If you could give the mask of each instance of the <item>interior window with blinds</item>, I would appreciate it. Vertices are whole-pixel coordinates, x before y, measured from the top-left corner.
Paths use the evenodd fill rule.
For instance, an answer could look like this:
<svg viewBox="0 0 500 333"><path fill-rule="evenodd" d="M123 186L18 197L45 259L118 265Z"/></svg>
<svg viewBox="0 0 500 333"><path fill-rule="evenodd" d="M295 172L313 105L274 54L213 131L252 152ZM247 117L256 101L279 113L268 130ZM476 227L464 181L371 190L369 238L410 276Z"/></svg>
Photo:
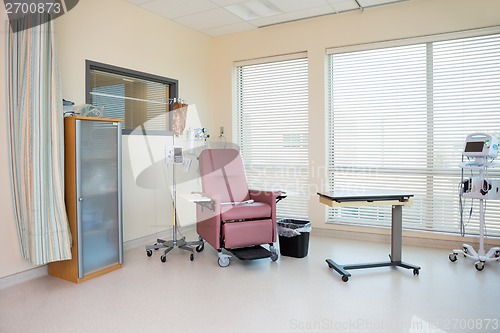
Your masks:
<svg viewBox="0 0 500 333"><path fill-rule="evenodd" d="M88 103L103 108L103 117L123 119L123 133L128 134L138 127L142 127L148 134L163 133L170 130L170 117L168 112L171 108L168 100L176 97L177 81L170 79L116 67L90 62L87 67L87 75L88 79L87 94Z"/></svg>
<svg viewBox="0 0 500 333"><path fill-rule="evenodd" d="M450 233L460 233L459 185L461 180L461 170L458 165L462 160L461 154L467 134L484 132L500 137L500 34L489 35L345 52L334 49L329 50L329 132L328 141L329 153L328 174L330 189L343 188L400 189L414 194L414 204L404 209L403 228ZM350 208L329 209L328 222L356 225L391 226L391 207ZM479 234L479 200L468 200L463 203L463 220L467 234ZM488 235L500 236L500 200L488 200L485 217ZM490 168L487 175L491 178L500 178L500 168Z"/></svg>
<svg viewBox="0 0 500 333"><path fill-rule="evenodd" d="M244 161L249 187L259 189L281 190L287 192L288 197L277 205L277 215L281 218L308 218L308 152L309 148L308 131L308 61L305 54L288 59L269 59L253 64L237 65L236 91L237 113L236 137Z"/></svg>

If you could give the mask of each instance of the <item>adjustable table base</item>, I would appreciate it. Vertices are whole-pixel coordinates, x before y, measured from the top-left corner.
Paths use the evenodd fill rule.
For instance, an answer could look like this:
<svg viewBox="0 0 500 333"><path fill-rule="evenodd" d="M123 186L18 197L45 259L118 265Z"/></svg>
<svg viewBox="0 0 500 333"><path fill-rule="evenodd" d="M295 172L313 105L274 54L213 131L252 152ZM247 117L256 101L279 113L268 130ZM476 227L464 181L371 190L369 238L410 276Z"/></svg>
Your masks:
<svg viewBox="0 0 500 333"><path fill-rule="evenodd" d="M331 259L326 259L328 266L336 271L341 275L344 282L348 281L351 274L346 270L383 267L402 267L408 269L413 269L413 274L418 275L421 268L417 266L402 261L402 206L411 203L412 194L402 193L381 190L377 191L367 190L352 191L346 190L340 190L335 193L318 193L321 202L331 207L354 206L392 205L391 224L391 248L390 261L344 265L338 264Z"/></svg>
<svg viewBox="0 0 500 333"><path fill-rule="evenodd" d="M330 259L327 259L326 261L329 267L333 269L338 272L342 276L342 280L346 283L351 275L347 270L360 269L370 268L385 267L400 267L408 269L413 269L413 274L418 276L420 267L401 261L395 261L375 262L371 263L349 264L343 265L337 263Z"/></svg>

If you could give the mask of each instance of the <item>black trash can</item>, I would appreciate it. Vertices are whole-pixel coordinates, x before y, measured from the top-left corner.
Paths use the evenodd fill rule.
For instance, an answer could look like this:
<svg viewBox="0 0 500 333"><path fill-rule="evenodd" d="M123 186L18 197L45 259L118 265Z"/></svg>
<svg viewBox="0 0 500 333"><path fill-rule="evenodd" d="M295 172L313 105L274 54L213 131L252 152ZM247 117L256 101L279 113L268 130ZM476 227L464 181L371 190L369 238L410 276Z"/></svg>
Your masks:
<svg viewBox="0 0 500 333"><path fill-rule="evenodd" d="M280 250L281 255L298 258L302 258L308 255L309 236L311 229L311 225L310 221L293 219L283 219L277 222L278 226L277 226L279 238Z"/></svg>

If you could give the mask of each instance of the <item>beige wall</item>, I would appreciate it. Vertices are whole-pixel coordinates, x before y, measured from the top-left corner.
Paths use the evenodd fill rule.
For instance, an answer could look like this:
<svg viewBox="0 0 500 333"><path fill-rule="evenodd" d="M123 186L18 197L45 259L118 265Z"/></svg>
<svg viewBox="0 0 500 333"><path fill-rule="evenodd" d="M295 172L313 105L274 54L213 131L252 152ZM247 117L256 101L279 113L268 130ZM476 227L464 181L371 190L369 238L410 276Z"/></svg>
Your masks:
<svg viewBox="0 0 500 333"><path fill-rule="evenodd" d="M139 9L121 0L83 0L69 13L56 20L56 28L64 97L79 104L85 102L85 59L178 79L180 84L179 95L197 106L203 125L216 137L220 125L225 127L227 137L231 139L232 113L232 70L235 61L306 51L309 57L310 153L311 165L320 170L325 162L325 102L325 48L387 40L500 25L500 0L413 0L393 5L285 24L218 38L211 38L167 21ZM125 239L134 239L157 229L154 224L163 225L168 209L163 207L163 195L142 190L127 194L127 202L141 203L125 207ZM0 192L0 209L3 218L0 224L0 277L23 271L33 267L20 259L14 225L10 190ZM9 176L7 161L6 120L4 114L0 118L0 180L7 187ZM312 193L310 199L309 214L315 226L324 227L324 208L317 201L316 195ZM311 176L311 184L319 188L325 180L321 173L319 177ZM4 58L5 30L1 26L0 54ZM152 212L143 207L146 202L156 209ZM0 100L5 101L5 90L0 88ZM5 78L5 67L1 65L0 75Z"/></svg>
<svg viewBox="0 0 500 333"><path fill-rule="evenodd" d="M210 92L206 87L210 86L210 68L213 43L212 38L163 19L159 16L138 8L122 0L86 0L80 2L75 8L57 21L57 37L64 98L74 101L77 105L85 102L85 59L152 74L177 79L179 83L179 96L197 107L203 126L211 129ZM157 189L148 189L137 185L133 176L132 165L139 152L134 152L129 146L129 136L123 136L123 231L124 241L136 239L159 232L171 227L171 208L170 189L163 186ZM171 140L167 138L154 137L149 141L159 143L148 148L156 147L156 153L164 156L164 147L171 144ZM194 208L191 203L182 211L193 211L183 220L194 220ZM166 174L162 173L157 176L163 179Z"/></svg>
<svg viewBox="0 0 500 333"><path fill-rule="evenodd" d="M203 125L211 130L211 99L209 87L211 82L210 71L213 49L213 38L167 21L156 15L140 9L122 0L82 0L74 9L56 20L57 45L63 92L63 97L79 104L85 103L85 63L86 59L175 79L179 80L179 96L196 105ZM170 228L171 218L168 189L150 190L135 186L131 171L128 146L127 137L124 137L123 165L124 169L124 241L135 239ZM9 188L9 173L7 161L7 143L5 105L2 103L2 115L0 119L0 176L5 190L0 191L0 210L2 214L0 225L0 278L34 267L20 257L13 217L12 204ZM5 43L5 29L2 23L2 35L0 42L2 60L0 68L1 77L5 77L4 47ZM0 90L0 100L5 101L5 88ZM1 22L6 20L3 10ZM185 220L192 219L190 215Z"/></svg>
<svg viewBox="0 0 500 333"><path fill-rule="evenodd" d="M307 51L309 59L309 116L310 138L310 184L309 217L315 227L330 228L325 222L325 207L319 203L315 189L324 187L325 181L325 103L325 53L326 48L352 45L413 37L500 25L500 1L494 0L412 0L392 5L370 8L363 11L350 12L270 27L233 35L221 37L215 40L216 59L213 65L213 76L215 80L212 91L214 98L214 127L225 126L228 137L231 137L232 115L232 73L235 61Z"/></svg>
<svg viewBox="0 0 500 333"><path fill-rule="evenodd" d="M83 0L70 12L57 19L56 25L60 67L62 75L64 98L80 103L85 103L85 60L91 60L153 74L173 78L179 80L179 96L198 106L201 112L208 109L210 96L206 88L210 79L208 70L211 62L212 38L167 21L156 15L141 9L122 0Z"/></svg>

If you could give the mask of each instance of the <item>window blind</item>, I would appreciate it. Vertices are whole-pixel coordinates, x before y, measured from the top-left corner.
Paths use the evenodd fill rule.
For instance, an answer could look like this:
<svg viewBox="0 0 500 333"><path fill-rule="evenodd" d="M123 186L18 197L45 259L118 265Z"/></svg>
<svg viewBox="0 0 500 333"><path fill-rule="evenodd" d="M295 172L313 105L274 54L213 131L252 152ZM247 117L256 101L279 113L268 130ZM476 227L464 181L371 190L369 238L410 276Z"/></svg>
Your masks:
<svg viewBox="0 0 500 333"><path fill-rule="evenodd" d="M133 130L137 127L144 124L148 131L168 131L168 120L167 113L169 109L168 100L168 85L161 83L148 81L135 78L131 79L125 76L120 76L95 70L91 72L91 83L95 85L91 87L91 103L96 106L100 106L104 107L104 113L105 117L122 119L124 122L124 130Z"/></svg>
<svg viewBox="0 0 500 333"><path fill-rule="evenodd" d="M96 106L100 106L104 107L105 113L105 117L111 118L115 118L125 120L125 99L122 98L125 97L125 84L112 84L114 85L99 86L93 87L92 92L99 93L92 96L92 104Z"/></svg>
<svg viewBox="0 0 500 333"><path fill-rule="evenodd" d="M277 215L281 218L285 217L296 218L308 218L308 149L308 61L306 57L302 57L282 60L266 59L260 62L236 67L236 136L245 165L249 187L260 189L282 190L287 192L288 197L277 205Z"/></svg>
<svg viewBox="0 0 500 333"><path fill-rule="evenodd" d="M87 70L87 103L103 107L105 117L123 119L123 133L128 134L137 128L143 128L149 134L164 134L170 130L170 116L168 112L170 108L168 101L177 96L177 81L172 79L103 64L86 61Z"/></svg>
<svg viewBox="0 0 500 333"><path fill-rule="evenodd" d="M346 52L329 50L329 94L328 177L331 190L340 187L401 189L415 194L414 204L404 210L403 228L452 233L460 233L459 185L461 177L461 154L466 135L476 132L484 132L500 137L500 34L422 42L406 45L377 48ZM329 209L328 222L361 225L390 226L391 216L390 207ZM464 203L464 219L467 234L479 234L479 201L467 199ZM488 235L500 236L500 200L488 200L485 215ZM487 175L491 178L500 178L500 170L490 168Z"/></svg>

